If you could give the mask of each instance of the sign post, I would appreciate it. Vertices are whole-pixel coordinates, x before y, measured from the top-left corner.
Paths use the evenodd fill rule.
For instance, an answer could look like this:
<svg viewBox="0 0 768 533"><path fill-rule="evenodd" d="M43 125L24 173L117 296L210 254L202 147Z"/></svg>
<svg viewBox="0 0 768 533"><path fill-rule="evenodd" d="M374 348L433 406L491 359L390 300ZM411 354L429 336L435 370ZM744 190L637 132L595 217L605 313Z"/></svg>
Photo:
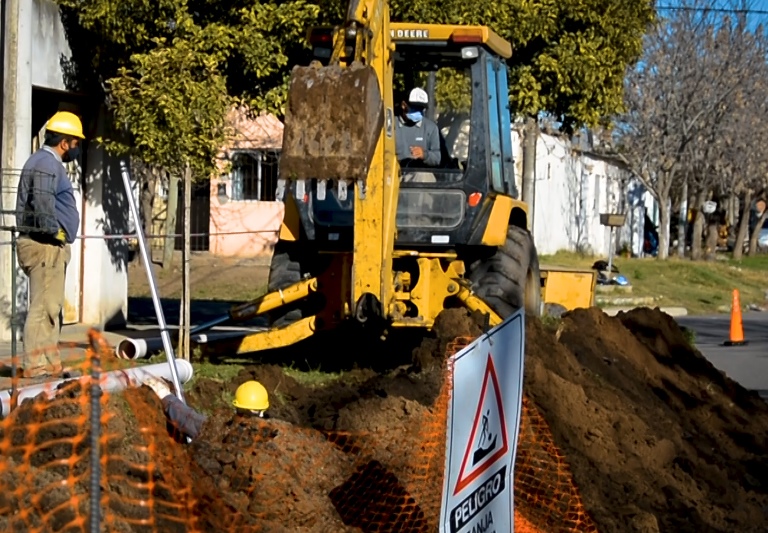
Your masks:
<svg viewBox="0 0 768 533"><path fill-rule="evenodd" d="M513 493L514 467L521 412L524 359L524 311L520 310L451 358L452 370L452 395L448 413L446 463L440 521L440 533L505 533L514 531Z"/></svg>

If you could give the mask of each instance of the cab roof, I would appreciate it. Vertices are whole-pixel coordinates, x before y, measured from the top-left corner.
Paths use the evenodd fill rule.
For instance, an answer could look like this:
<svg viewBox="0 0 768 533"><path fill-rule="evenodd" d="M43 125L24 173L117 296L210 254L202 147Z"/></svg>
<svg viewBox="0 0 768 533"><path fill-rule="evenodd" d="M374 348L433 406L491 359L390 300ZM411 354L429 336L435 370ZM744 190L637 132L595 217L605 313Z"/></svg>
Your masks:
<svg viewBox="0 0 768 533"><path fill-rule="evenodd" d="M397 44L404 45L426 45L440 43L465 44L481 44L494 53L505 59L512 57L512 45L487 26L473 25L452 25L409 23L398 23L392 22L390 26L391 39ZM329 45L333 27L312 27L308 32L308 40L314 44L323 43Z"/></svg>
<svg viewBox="0 0 768 533"><path fill-rule="evenodd" d="M415 44L421 42L427 43L432 42L475 43L484 45L493 52L506 59L512 57L512 45L487 26L471 25L452 25L409 23L390 23L391 39L397 43L410 43Z"/></svg>

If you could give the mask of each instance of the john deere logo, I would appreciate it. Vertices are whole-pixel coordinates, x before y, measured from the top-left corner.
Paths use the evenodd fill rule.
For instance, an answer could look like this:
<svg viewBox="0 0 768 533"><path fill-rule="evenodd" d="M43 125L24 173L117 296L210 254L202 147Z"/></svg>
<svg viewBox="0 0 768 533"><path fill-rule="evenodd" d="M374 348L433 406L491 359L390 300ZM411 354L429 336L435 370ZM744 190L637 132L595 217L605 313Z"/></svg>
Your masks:
<svg viewBox="0 0 768 533"><path fill-rule="evenodd" d="M429 30L411 29L401 29L399 30L391 30L391 37L395 39L429 39Z"/></svg>

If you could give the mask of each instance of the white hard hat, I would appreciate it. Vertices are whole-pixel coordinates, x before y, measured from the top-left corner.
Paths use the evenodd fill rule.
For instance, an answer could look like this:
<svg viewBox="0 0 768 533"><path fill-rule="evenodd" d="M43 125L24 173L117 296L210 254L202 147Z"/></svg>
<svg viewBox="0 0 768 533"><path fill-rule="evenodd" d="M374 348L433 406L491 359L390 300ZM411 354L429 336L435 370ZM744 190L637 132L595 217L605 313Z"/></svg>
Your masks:
<svg viewBox="0 0 768 533"><path fill-rule="evenodd" d="M410 103L428 105L428 95L423 89L419 88L415 88L410 91L408 102Z"/></svg>

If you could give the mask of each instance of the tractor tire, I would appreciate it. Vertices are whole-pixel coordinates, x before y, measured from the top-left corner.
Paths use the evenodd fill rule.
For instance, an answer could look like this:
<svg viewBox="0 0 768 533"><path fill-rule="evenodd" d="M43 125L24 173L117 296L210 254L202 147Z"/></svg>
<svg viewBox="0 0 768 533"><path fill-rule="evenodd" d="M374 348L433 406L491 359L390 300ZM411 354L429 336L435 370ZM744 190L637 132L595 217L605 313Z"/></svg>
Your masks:
<svg viewBox="0 0 768 533"><path fill-rule="evenodd" d="M530 232L526 229L511 225L508 229L506 243L488 258L476 261L470 269L469 277L475 294L479 297L504 319L523 307L526 313L541 317L542 311L540 285L540 271L537 252Z"/></svg>
<svg viewBox="0 0 768 533"><path fill-rule="evenodd" d="M271 262L268 283L268 292L272 292L284 289L302 280L301 263L291 249L278 243L275 248ZM273 327L285 326L302 318L303 314L299 303L276 309L268 313L269 325Z"/></svg>

